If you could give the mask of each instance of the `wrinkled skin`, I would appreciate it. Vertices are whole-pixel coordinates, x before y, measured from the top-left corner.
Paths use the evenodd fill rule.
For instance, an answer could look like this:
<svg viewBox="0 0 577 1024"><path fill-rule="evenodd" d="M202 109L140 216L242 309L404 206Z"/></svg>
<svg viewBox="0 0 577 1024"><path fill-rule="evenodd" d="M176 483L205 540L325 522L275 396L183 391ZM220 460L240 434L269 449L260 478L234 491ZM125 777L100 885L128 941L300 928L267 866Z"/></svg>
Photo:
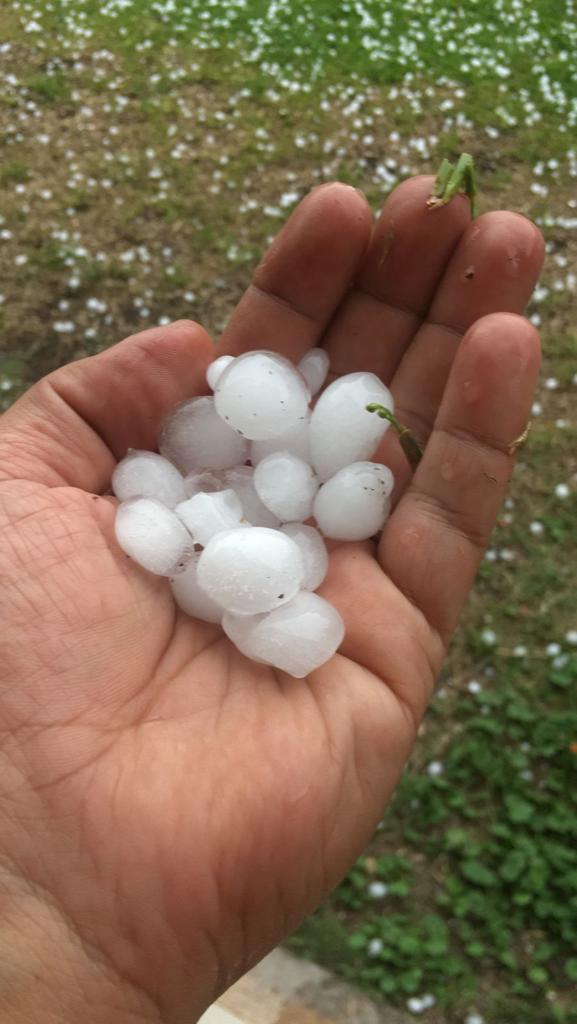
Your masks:
<svg viewBox="0 0 577 1024"><path fill-rule="evenodd" d="M204 373L215 349L200 325L185 321L143 332L92 358L61 368L34 386L0 421L0 663L2 918L0 945L11 981L0 996L5 1020L192 1021L225 988L299 924L337 883L366 845L397 783L504 494L514 460L509 447L526 426L539 366L539 337L521 314L541 269L543 246L538 230L519 215L496 211L470 222L468 203L461 195L440 210L427 209L431 178L406 181L390 196L375 227L363 195L344 185L323 186L304 199L262 262L219 343L218 354L273 347L296 360L313 344L327 346L336 375L360 369L376 371L395 393L397 415L427 446L414 478L390 433L380 454L397 476L396 506L379 543L335 545L322 593L341 610L348 632L339 654L304 681L245 660L215 626L195 622L176 611L165 580L150 576L126 558L114 542L115 501L106 495L115 462L129 446L154 448L159 422L173 403L205 390Z"/></svg>

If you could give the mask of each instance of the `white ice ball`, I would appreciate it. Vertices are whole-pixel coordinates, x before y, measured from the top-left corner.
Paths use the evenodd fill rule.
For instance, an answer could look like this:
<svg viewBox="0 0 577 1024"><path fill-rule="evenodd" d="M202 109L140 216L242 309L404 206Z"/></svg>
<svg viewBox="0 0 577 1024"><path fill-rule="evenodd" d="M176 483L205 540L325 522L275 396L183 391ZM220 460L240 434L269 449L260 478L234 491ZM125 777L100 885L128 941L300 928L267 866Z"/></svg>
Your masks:
<svg viewBox="0 0 577 1024"><path fill-rule="evenodd" d="M306 415L311 394L302 375L289 360L275 353L266 351L251 351L237 357L224 371L218 380L215 391L216 410L225 422L251 440L267 439L281 434Z"/></svg>
<svg viewBox="0 0 577 1024"><path fill-rule="evenodd" d="M303 559L299 548L292 539L279 531L261 527L240 528L215 534L201 554L198 565L198 580L201 587L215 600L228 610L248 615L271 610L290 600L297 592L302 582L305 572Z"/></svg>
<svg viewBox="0 0 577 1024"><path fill-rule="evenodd" d="M282 526L281 531L293 539L300 549L304 560L305 568L305 576L302 583L302 589L313 591L317 589L324 579L328 570L329 560L328 552L324 541L319 531L313 527L297 522L291 522Z"/></svg>
<svg viewBox="0 0 577 1024"><path fill-rule="evenodd" d="M250 460L255 468L260 461L268 455L281 451L289 452L310 463L310 445L309 441L310 411L307 411L306 415L295 423L290 429L275 437L265 440L252 441L250 445Z"/></svg>
<svg viewBox="0 0 577 1024"><path fill-rule="evenodd" d="M171 589L177 606L188 615L206 622L221 624L224 609L210 598L208 594L198 585L197 570L200 554L196 554L187 565L184 571L170 580Z"/></svg>
<svg viewBox="0 0 577 1024"><path fill-rule="evenodd" d="M240 434L227 425L216 412L214 399L210 397L200 397L188 400L175 407L163 423L159 440L159 451L172 462L185 474L202 469L222 470L246 461L248 457L248 444Z"/></svg>
<svg viewBox="0 0 577 1024"><path fill-rule="evenodd" d="M282 522L301 521L309 517L312 513L313 501L319 486L318 480L309 464L296 456L286 452L278 452L267 456L257 465L254 474L254 484L258 495L267 508L271 510Z"/></svg>
<svg viewBox="0 0 577 1024"><path fill-rule="evenodd" d="M112 476L112 491L120 501L125 501L138 497L153 498L172 508L186 497L185 493L183 477L173 464L159 454L152 452L131 449L125 457L117 465Z"/></svg>
<svg viewBox="0 0 577 1024"><path fill-rule="evenodd" d="M233 362L234 358L232 355L223 355L212 362L209 366L206 373L206 378L208 386L209 386L213 392L217 383L224 370Z"/></svg>
<svg viewBox="0 0 577 1024"><path fill-rule="evenodd" d="M116 537L119 545L133 560L152 573L163 576L171 576L180 570L193 552L193 539L177 515L159 501L147 498L137 498L121 504L118 508L115 523Z"/></svg>
<svg viewBox="0 0 577 1024"><path fill-rule="evenodd" d="M245 519L253 526L276 528L280 525L280 520L263 504L256 491L254 484L254 468L246 466L238 466L223 473L224 486L232 488L238 496L241 502Z"/></svg>
<svg viewBox="0 0 577 1024"><path fill-rule="evenodd" d="M310 428L311 462L320 479L324 481L349 464L370 458L375 452L389 425L388 421L366 410L368 404L377 402L392 410L393 400L390 392L375 374L363 372L357 372L338 378L321 395L312 413Z"/></svg>
<svg viewBox="0 0 577 1024"><path fill-rule="evenodd" d="M370 538L382 528L390 510L390 495L394 482L393 475L387 466L371 462L357 462L342 469L321 486L314 501L313 512L319 528L326 537L347 541L358 541Z"/></svg>
<svg viewBox="0 0 577 1024"><path fill-rule="evenodd" d="M305 590L298 593L290 602L267 614L250 617L250 622L239 623L240 617L226 613L223 617L223 630L234 640L235 633L241 642L238 646L246 656L265 662L297 678L303 678L322 665L332 657L342 642L345 630L343 621L337 610L328 602L317 595Z"/></svg>
<svg viewBox="0 0 577 1024"><path fill-rule="evenodd" d="M240 526L243 515L242 505L236 493L231 488L211 493L199 493L176 506L175 511L193 537L196 543L205 546L212 536L222 531Z"/></svg>
<svg viewBox="0 0 577 1024"><path fill-rule="evenodd" d="M298 368L303 375L306 381L312 396L316 395L323 385L326 379L329 369L330 362L327 352L323 348L313 347L303 357L298 364Z"/></svg>

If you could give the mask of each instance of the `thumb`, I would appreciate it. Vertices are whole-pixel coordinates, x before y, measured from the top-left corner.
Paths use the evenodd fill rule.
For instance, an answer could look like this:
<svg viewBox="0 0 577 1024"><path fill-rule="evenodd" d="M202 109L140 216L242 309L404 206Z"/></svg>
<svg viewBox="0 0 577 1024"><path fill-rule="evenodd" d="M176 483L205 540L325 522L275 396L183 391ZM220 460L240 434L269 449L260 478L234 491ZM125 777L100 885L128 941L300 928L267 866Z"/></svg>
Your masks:
<svg viewBox="0 0 577 1024"><path fill-rule="evenodd" d="M35 384L0 419L0 480L26 479L50 486L70 485L100 493L107 488L115 464L130 447L155 449L160 422L173 405L196 394L206 393L205 372L213 354L213 343L202 327L191 321L178 321L166 327L157 327L132 336L100 354L62 367Z"/></svg>

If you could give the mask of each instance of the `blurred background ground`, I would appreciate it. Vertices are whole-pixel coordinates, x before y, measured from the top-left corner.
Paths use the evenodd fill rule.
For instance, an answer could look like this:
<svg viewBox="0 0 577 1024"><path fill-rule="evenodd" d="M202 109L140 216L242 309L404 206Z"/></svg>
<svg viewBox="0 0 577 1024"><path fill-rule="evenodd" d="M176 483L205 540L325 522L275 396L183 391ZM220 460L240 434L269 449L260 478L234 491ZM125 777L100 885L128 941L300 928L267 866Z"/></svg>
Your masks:
<svg viewBox="0 0 577 1024"><path fill-rule="evenodd" d="M196 318L217 334L249 279L261 251L302 196L319 182L340 178L365 190L375 214L394 185L413 173L434 172L442 158L472 152L481 183L480 209L514 209L536 219L547 240L547 264L527 312L542 331L546 358L529 438L418 746L392 805L368 850L333 896L291 939L290 947L428 1024L574 1024L577 1018L577 581L575 528L577 508L576 402L577 394L577 17L574 0L471 0L462 6L443 0L55 0L5 0L0 9L0 401L5 408L31 381L62 362L90 354L137 330L182 317Z"/></svg>

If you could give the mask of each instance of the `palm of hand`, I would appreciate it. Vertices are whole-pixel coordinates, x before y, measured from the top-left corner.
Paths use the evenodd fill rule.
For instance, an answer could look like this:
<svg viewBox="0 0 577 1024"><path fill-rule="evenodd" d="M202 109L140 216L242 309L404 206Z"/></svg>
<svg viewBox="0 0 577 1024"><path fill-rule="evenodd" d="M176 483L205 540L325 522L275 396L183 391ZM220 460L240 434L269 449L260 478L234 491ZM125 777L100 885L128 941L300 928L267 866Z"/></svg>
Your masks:
<svg viewBox="0 0 577 1024"><path fill-rule="evenodd" d="M10 627L0 708L7 761L6 788L25 779L26 819L42 825L16 829L14 860L23 874L55 901L89 947L99 951L111 968L161 1006L163 1018L177 1020L185 1005L199 1009L278 941L334 886L369 838L401 772L453 626L500 502L511 464L504 448L523 428L538 360L533 330L518 317L483 320L462 343L423 464L401 501L379 544L343 545L332 553L330 573L322 590L346 618L347 635L340 654L302 683L244 659L218 629L177 614L165 582L141 572L118 550L113 538L114 504L102 494L114 460L129 444L152 447L159 419L171 404L198 389L211 351L201 331L186 324L144 334L88 362L60 371L5 418L4 449L9 452L7 480L0 485L0 515L6 541L0 563L3 617ZM310 298L302 250L308 247L332 262L317 286L329 313L311 316L340 373L367 367L396 382L401 402L424 436L440 404L456 344L422 372L395 357L395 368L374 351L373 295L383 241L396 213L391 275L395 286L408 296L406 252L431 225L416 209L427 187L417 178L393 197L359 273L369 228L361 198L344 188L318 192L303 206L298 240L289 227L234 316L221 345L232 352L253 346L263 323L295 358L314 341L302 312ZM496 309L522 309L539 268L540 251L529 223L505 214L489 216L484 244L477 242L477 264L489 266L504 241L525 253L522 272L489 296L478 293L457 329ZM452 268L470 259L465 203L444 210L434 287L417 281L407 307L433 308L446 284ZM406 354L420 342L415 323L404 340L382 283L382 319ZM386 440L386 453L404 490L408 474L394 442ZM345 286L356 272L368 307L360 314ZM318 209L324 203L341 225L319 232ZM514 376L516 402L504 404L503 368ZM344 361L343 334L358 338ZM480 484L483 472L496 480L494 491ZM41 826L43 858L36 856Z"/></svg>

